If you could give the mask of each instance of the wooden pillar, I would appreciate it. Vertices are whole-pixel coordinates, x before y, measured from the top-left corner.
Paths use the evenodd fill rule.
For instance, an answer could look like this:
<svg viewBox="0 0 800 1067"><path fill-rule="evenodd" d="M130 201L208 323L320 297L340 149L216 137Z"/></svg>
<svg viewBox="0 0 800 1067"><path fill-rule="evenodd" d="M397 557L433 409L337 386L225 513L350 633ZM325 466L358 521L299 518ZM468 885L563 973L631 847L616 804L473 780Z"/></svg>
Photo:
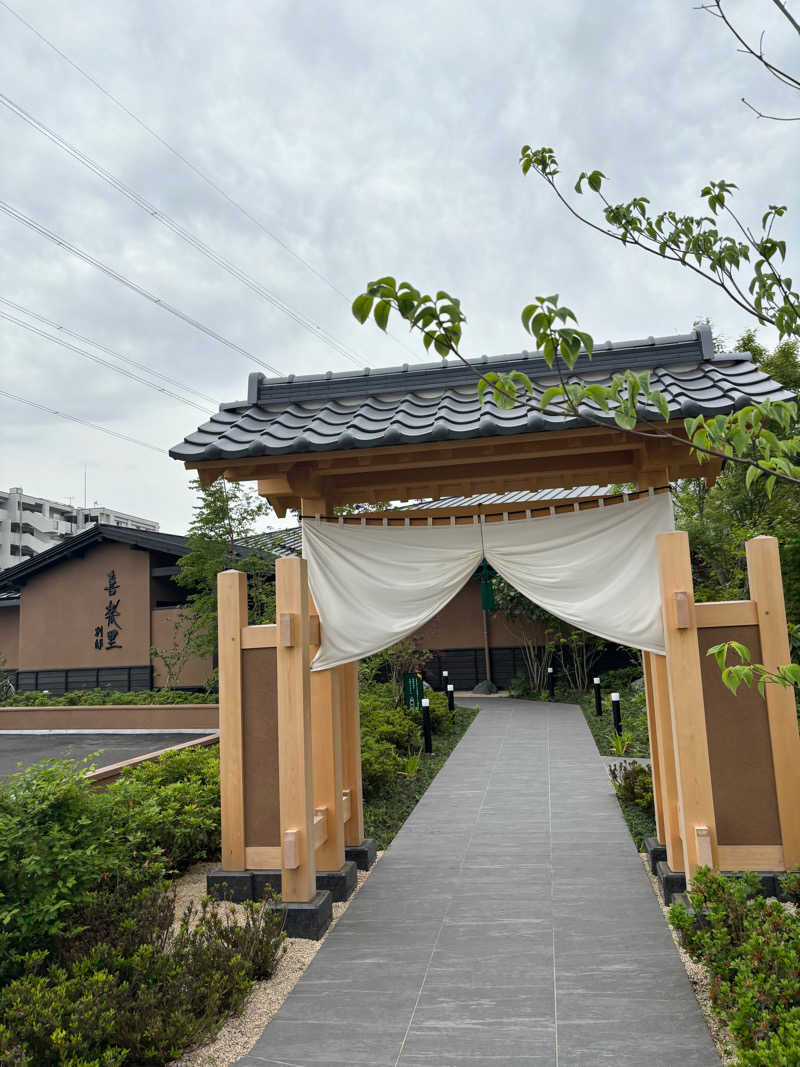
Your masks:
<svg viewBox="0 0 800 1067"><path fill-rule="evenodd" d="M358 661L337 668L340 680L342 755L342 773L343 789L349 792L350 802L350 817L344 825L346 845L351 846L361 845L364 839L363 801L362 789Z"/></svg>
<svg viewBox="0 0 800 1067"><path fill-rule="evenodd" d="M800 788L798 782L800 771L800 747L794 689L768 683L765 692L785 869L790 869L800 864ZM746 542L746 555L751 600L756 602L763 664L770 672L791 662L781 572L778 540L774 537L760 536Z"/></svg>
<svg viewBox="0 0 800 1067"><path fill-rule="evenodd" d="M308 584L306 560L298 558L285 558L276 560L275 570L276 590L276 621L282 635L277 648L278 734L282 872L282 897L285 902L312 901L316 894L316 871L314 851L314 826L310 697Z"/></svg>
<svg viewBox="0 0 800 1067"><path fill-rule="evenodd" d="M673 871L683 871L684 861L678 814L679 808L667 665L665 656L645 652L645 662L649 668L648 721L651 738L655 732L658 755L658 771L653 767L654 793L657 778L660 802L661 822L659 829L659 839L666 847L668 864ZM652 698L652 718L649 709Z"/></svg>
<svg viewBox="0 0 800 1067"><path fill-rule="evenodd" d="M223 871L240 871L245 869L245 828L241 630L247 623L247 579L244 573L229 569L217 575L218 603L219 724L221 815L221 866Z"/></svg>
<svg viewBox="0 0 800 1067"><path fill-rule="evenodd" d="M700 863L698 848L707 859L709 848L713 862L716 866L717 842L704 705L688 536L685 532L661 533L657 538L662 598L667 670L678 794L678 817L686 877L689 881Z"/></svg>
<svg viewBox="0 0 800 1067"><path fill-rule="evenodd" d="M336 668L322 671L311 671L310 678L314 810L325 809L327 813L327 838L316 851L316 868L325 871L339 870L345 861L341 718L341 678ZM313 601L310 597L311 620L318 619ZM312 658L318 644L311 644Z"/></svg>
<svg viewBox="0 0 800 1067"><path fill-rule="evenodd" d="M656 726L655 701L653 689L652 664L653 653L642 652L642 661L648 726L648 730L656 830L658 840L663 843L665 839L664 830L662 791L661 758L660 740Z"/></svg>

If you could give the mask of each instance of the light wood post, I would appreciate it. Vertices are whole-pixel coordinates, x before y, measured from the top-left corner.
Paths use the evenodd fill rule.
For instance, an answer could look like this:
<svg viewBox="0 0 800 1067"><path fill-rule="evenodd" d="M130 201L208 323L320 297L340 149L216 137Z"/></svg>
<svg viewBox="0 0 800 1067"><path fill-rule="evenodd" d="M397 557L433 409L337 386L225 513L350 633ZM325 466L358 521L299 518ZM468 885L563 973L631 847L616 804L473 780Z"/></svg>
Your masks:
<svg viewBox="0 0 800 1067"><path fill-rule="evenodd" d="M662 792L661 756L660 739L658 735L656 722L655 699L653 688L652 663L653 653L643 652L642 657L643 675L645 692L652 779L656 829L657 839L663 843L665 839Z"/></svg>
<svg viewBox="0 0 800 1067"><path fill-rule="evenodd" d="M651 735L654 728L659 756L658 773L662 825L658 839L666 845L668 866L675 871L682 871L684 860L678 813L679 806L667 665L665 656L645 652L645 658L649 663L651 690L653 710L652 725L648 714L648 722ZM653 780L655 787L656 775L654 770Z"/></svg>
<svg viewBox="0 0 800 1067"><path fill-rule="evenodd" d="M349 846L361 845L364 839L363 801L362 792L360 722L358 661L336 668L340 677L343 789L349 792L350 802L350 817L344 825L345 831L345 844Z"/></svg>
<svg viewBox="0 0 800 1067"><path fill-rule="evenodd" d="M316 851L316 866L318 870L328 871L339 870L345 861L341 718L341 680L339 672L335 669L310 672L310 685L314 808L327 810L327 838ZM309 598L311 618L317 618L313 599ZM312 657L316 646L312 644L311 649Z"/></svg>
<svg viewBox="0 0 800 1067"><path fill-rule="evenodd" d="M232 569L217 574L218 603L219 722L221 817L221 867L223 871L240 871L245 869L245 830L241 632L247 621L247 579L244 573Z"/></svg>
<svg viewBox="0 0 800 1067"><path fill-rule="evenodd" d="M276 615L279 627L283 617L290 618L289 635L290 644L284 643L287 637L283 634L276 651L277 665L279 779L282 859L282 897L285 902L312 901L316 894L316 872L314 852L314 820L310 699L308 583L306 561L299 558L286 558L275 561Z"/></svg>
<svg viewBox="0 0 800 1067"><path fill-rule="evenodd" d="M678 789L678 817L686 877L689 881L699 865L697 827L708 828L708 840L715 865L717 844L703 693L688 536L683 531L659 534L657 538L666 652L666 664L670 698L675 764Z"/></svg>
<svg viewBox="0 0 800 1067"><path fill-rule="evenodd" d="M794 689L768 683L765 690L784 862L787 870L800 864L800 749ZM770 672L791 662L782 583L778 540L774 537L760 536L746 542L746 556L751 599L756 602L763 664Z"/></svg>

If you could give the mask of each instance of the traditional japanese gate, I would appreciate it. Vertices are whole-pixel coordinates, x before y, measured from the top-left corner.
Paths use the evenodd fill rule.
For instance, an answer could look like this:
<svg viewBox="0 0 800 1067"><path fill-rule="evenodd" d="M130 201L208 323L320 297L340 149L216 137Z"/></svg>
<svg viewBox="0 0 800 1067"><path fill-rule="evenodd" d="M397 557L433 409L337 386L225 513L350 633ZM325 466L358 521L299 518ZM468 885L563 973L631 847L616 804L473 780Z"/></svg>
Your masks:
<svg viewBox="0 0 800 1067"><path fill-rule="evenodd" d="M710 483L720 470L720 459L700 467L685 436L684 416L732 411L747 399L793 399L741 353L717 354L707 327L685 335L597 347L591 360L582 354L574 372L608 382L625 368L647 369L668 400L668 438L659 437L652 410L630 434L600 424L604 415L566 420L520 405L507 411L477 398L474 368L445 363L273 380L251 374L246 400L228 405L170 452L209 485L218 477L254 481L279 515L293 507L305 515L331 515L337 506L358 502L633 482L639 489L664 486L678 478L704 476ZM722 687L717 665L703 654L712 643L738 638L770 669L790 660L776 541L759 537L747 544L751 601L732 604L694 604L687 535L663 534L659 540L666 655L644 655L658 827L670 867L691 877L700 862L727 868L779 869L800 863L800 750L792 691L769 685L764 699L750 689L734 697ZM247 627L244 577L220 575L220 700L223 813L223 869L219 876L245 895L279 876L286 902L313 911L321 867L336 872L348 844L362 845L356 665L311 674L308 662L318 639L302 561L277 561L278 613L274 626ZM541 359L525 353L480 361L479 372L524 370L540 398L555 379Z"/></svg>

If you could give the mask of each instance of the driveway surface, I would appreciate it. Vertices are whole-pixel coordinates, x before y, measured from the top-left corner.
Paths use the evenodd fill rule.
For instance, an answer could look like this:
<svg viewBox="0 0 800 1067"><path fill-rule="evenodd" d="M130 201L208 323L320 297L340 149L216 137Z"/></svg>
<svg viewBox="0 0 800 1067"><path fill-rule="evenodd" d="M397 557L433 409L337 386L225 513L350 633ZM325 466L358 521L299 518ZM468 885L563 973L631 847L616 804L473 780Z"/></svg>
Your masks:
<svg viewBox="0 0 800 1067"><path fill-rule="evenodd" d="M0 776L11 774L18 770L20 763L25 767L41 759L51 757L80 759L102 750L102 754L94 759L95 767L102 767L197 738L199 733L166 732L142 734L81 733L61 734L12 733L0 732Z"/></svg>

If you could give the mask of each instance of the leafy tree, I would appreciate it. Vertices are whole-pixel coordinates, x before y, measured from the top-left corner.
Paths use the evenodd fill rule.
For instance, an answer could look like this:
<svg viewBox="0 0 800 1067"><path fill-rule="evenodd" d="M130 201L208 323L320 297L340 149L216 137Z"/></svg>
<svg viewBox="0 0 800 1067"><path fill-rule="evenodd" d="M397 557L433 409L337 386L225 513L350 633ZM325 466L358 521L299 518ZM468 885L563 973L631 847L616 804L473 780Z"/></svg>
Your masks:
<svg viewBox="0 0 800 1067"><path fill-rule="evenodd" d="M221 478L205 488L197 481L191 484L198 496L188 537L188 553L179 560L180 572L175 581L189 591L188 602L197 620L197 626L192 639L192 648L199 654L214 653L217 643L217 574L228 569L244 571L248 576L248 621L253 624L273 621L275 616L274 555L249 543L259 519L271 514L267 501L239 483L227 483Z"/></svg>

